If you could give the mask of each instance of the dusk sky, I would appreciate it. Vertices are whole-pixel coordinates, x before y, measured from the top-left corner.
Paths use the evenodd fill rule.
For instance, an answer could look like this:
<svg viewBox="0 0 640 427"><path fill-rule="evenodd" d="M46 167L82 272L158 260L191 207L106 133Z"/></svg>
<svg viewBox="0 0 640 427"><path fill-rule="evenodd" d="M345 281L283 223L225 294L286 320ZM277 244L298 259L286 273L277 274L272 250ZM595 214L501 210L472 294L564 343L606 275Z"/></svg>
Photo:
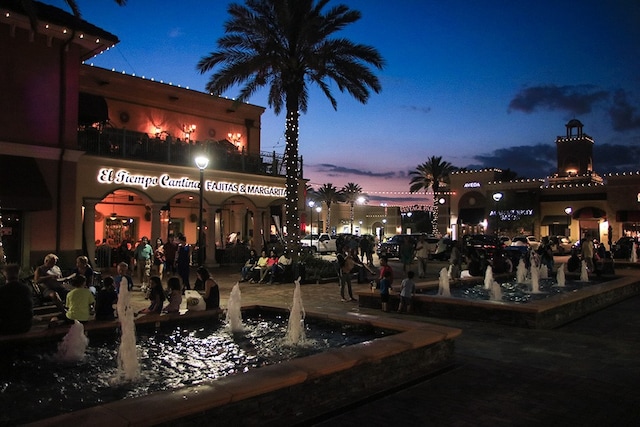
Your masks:
<svg viewBox="0 0 640 427"><path fill-rule="evenodd" d="M339 110L335 111L320 90L312 89L307 113L300 118L300 153L304 156L305 176L314 187L330 182L339 187L351 181L361 185L373 203L383 201L402 204L409 186L408 172L432 156L441 156L455 166L476 169L491 167L514 170L520 177L543 178L556 170L555 137L565 134L565 124L574 117L584 123L584 131L595 139L594 170L599 173L640 170L640 3L636 0L588 0L486 1L376 0L331 0L328 7L342 3L362 12L362 19L336 35L378 48L387 64L378 74L383 88L381 94L373 94L365 106L333 87ZM200 75L195 66L200 58L215 50L227 16L228 0L129 0L124 8L109 0L77 0L84 19L120 37L119 45L86 63L202 91L211 74ZM284 112L278 117L268 108L262 118L262 150L284 152ZM269 108L265 90L252 97L251 103ZM44 2L70 11L62 0ZM222 94L232 99L238 94L237 90Z"/></svg>

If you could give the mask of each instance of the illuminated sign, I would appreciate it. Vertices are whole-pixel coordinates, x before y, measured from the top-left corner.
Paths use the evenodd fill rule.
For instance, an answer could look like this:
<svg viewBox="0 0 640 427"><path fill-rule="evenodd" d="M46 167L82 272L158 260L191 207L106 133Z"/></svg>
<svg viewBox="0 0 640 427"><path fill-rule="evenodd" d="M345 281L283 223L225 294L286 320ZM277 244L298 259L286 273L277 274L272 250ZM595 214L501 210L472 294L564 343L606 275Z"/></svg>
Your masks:
<svg viewBox="0 0 640 427"><path fill-rule="evenodd" d="M135 175L124 169L116 170L105 168L101 168L98 172L97 181L102 184L115 184L140 187L145 190L151 187L157 187L178 190L199 190L200 186L199 180L193 180L187 177L174 178L167 174L163 174L158 176L146 175ZM285 197L287 190L283 187L277 187L254 184L205 180L204 183L204 191L247 195Z"/></svg>
<svg viewBox="0 0 640 427"><path fill-rule="evenodd" d="M464 188L480 188L481 186L482 185L478 182L468 182L463 185Z"/></svg>

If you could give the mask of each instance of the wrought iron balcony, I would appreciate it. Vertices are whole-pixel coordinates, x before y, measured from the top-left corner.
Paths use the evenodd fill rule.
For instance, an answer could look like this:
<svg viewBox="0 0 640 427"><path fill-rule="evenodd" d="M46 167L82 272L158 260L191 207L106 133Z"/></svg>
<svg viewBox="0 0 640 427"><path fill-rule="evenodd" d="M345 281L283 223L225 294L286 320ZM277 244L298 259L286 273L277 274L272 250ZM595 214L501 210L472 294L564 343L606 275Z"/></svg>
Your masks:
<svg viewBox="0 0 640 427"><path fill-rule="evenodd" d="M237 147L227 140L186 141L166 135L151 137L144 133L124 129L106 128L101 130L91 127L78 131L78 148L92 155L113 158L119 158L144 162L159 163L193 167L194 157L203 153L210 158L209 168L213 169L262 175L285 176L284 156L273 152L260 152L260 154L248 154L244 150L240 151ZM302 157L298 158L298 169L302 178Z"/></svg>

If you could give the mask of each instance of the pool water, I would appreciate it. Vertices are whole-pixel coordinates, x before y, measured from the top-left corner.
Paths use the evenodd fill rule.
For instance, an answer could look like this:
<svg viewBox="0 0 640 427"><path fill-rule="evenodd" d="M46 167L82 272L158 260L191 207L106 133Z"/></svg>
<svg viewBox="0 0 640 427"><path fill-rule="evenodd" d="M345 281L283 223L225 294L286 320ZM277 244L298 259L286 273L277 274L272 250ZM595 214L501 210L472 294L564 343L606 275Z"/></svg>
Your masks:
<svg viewBox="0 0 640 427"><path fill-rule="evenodd" d="M113 384L116 375L119 332L115 331L91 336L84 360L80 362L63 363L56 360L57 343L34 343L2 350L0 357L0 399L3 409L0 413L0 425L15 425L126 398L131 398L163 390L173 390L230 375L238 374L270 364L318 353L329 348L343 347L393 334L394 331L376 329L363 325L344 324L316 319L305 319L306 342L295 347L283 344L287 329L287 316L267 314L242 320L247 330L240 334L232 334L224 324L176 326L137 330L137 341L141 370L140 378L133 383Z"/></svg>

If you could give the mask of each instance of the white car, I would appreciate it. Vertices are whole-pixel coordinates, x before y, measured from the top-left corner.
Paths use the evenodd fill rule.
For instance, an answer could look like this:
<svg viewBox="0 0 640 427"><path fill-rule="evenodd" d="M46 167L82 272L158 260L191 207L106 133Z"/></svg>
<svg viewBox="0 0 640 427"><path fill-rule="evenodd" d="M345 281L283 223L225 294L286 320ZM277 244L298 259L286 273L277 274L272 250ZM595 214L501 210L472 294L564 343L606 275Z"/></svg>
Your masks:
<svg viewBox="0 0 640 427"><path fill-rule="evenodd" d="M308 235L301 239L300 242L301 246L304 247L310 248L313 253L318 253L323 254L337 251L336 242L336 237L334 234L333 236L326 233L322 233L319 235Z"/></svg>
<svg viewBox="0 0 640 427"><path fill-rule="evenodd" d="M512 238L510 246L528 246L533 250L537 250L542 243L536 240L535 236L516 236Z"/></svg>

